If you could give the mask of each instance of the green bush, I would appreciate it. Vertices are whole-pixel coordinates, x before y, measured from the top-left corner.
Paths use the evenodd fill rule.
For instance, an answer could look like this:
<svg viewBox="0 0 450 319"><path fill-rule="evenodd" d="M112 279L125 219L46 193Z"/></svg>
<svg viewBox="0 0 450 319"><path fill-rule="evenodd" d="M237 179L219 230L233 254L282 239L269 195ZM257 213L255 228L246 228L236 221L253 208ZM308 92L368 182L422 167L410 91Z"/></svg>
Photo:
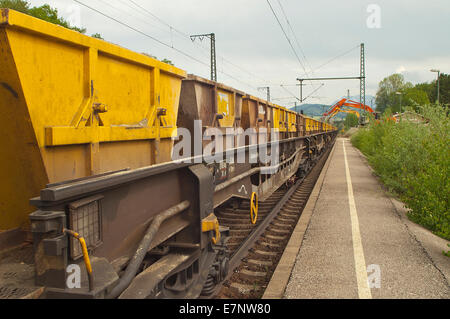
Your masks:
<svg viewBox="0 0 450 319"><path fill-rule="evenodd" d="M445 239L450 240L450 215L449 202L450 186L449 182L450 152L450 130L449 119L446 114L446 110L438 106L419 107L419 113L428 119L428 123L416 123L404 120L396 123L389 119L390 115L386 115L382 121L372 121L367 128L362 129L352 137L352 143L366 155L370 164L386 186L392 191L397 194L410 210L408 214L410 219L424 226Z"/></svg>

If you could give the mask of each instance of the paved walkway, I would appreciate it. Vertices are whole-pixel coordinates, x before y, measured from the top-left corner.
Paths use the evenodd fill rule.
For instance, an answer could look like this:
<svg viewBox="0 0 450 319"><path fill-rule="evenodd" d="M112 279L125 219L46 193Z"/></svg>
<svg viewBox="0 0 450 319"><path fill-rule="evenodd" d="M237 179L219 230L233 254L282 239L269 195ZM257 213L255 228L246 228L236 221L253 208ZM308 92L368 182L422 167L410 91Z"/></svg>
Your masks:
<svg viewBox="0 0 450 319"><path fill-rule="evenodd" d="M405 210L400 203L388 197L362 155L350 143L348 139L338 138L325 170L323 179L318 181L318 196L313 198L311 219L307 227L286 288L283 298L449 298L450 258L443 256L442 251L447 248L448 242L406 219Z"/></svg>

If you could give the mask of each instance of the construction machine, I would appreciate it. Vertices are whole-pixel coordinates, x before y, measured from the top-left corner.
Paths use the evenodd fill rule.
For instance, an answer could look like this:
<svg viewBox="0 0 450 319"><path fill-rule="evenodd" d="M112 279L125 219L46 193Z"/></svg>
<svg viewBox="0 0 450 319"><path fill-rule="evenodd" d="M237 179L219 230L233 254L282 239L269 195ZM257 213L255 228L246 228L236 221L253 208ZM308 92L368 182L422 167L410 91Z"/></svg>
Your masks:
<svg viewBox="0 0 450 319"><path fill-rule="evenodd" d="M360 120L360 122L363 126L366 122L365 116L361 116L359 109L364 111L374 115L375 119L379 119L379 113L374 111L370 106L348 99L343 98L329 108L328 111L323 114L323 119L328 122L335 116L339 113L342 112L356 114ZM357 109L359 110L353 110L350 108Z"/></svg>

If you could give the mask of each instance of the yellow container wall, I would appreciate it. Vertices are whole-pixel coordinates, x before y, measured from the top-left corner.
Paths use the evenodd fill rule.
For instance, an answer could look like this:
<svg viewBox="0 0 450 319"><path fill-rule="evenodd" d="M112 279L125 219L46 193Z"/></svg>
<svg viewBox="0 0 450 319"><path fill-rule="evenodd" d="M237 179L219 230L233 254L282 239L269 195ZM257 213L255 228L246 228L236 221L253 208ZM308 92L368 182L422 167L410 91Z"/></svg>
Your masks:
<svg viewBox="0 0 450 319"><path fill-rule="evenodd" d="M279 131L282 132L286 132L287 130L286 126L287 122L287 114L285 109L280 107L279 110L279 122L282 122L280 123L279 124Z"/></svg>
<svg viewBox="0 0 450 319"><path fill-rule="evenodd" d="M297 130L297 120L296 113L290 112L288 112L288 124L289 132L296 132Z"/></svg>
<svg viewBox="0 0 450 319"><path fill-rule="evenodd" d="M223 119L220 119L219 122L221 127L233 127L235 119L235 107L234 94L230 92L224 90L218 89L217 92L217 101L218 113L224 115Z"/></svg>
<svg viewBox="0 0 450 319"><path fill-rule="evenodd" d="M30 198L39 195L39 191L47 183L61 181L124 168L136 168L170 160L172 144L171 136L176 134L176 126L181 86L181 80L187 75L184 71L151 58L123 48L11 10L2 9L0 17L0 83L0 107L4 115L0 120L2 131L0 142L3 154L0 163L0 177L2 181L0 200L0 230L27 225L27 216L32 208L27 204ZM9 190L12 185L16 185L14 197Z"/></svg>
<svg viewBox="0 0 450 319"><path fill-rule="evenodd" d="M274 107L272 107L272 122L273 122L272 126L277 132L280 128L280 113L278 108Z"/></svg>

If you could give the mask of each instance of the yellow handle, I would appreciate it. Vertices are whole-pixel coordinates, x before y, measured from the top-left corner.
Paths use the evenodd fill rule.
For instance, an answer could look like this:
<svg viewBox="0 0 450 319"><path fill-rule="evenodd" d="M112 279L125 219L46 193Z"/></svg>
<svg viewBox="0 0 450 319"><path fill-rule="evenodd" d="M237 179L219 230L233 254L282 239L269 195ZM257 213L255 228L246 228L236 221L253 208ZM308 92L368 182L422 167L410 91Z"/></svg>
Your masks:
<svg viewBox="0 0 450 319"><path fill-rule="evenodd" d="M250 208L250 215L252 224L255 224L257 220L258 212L258 198L256 192L253 192L251 197Z"/></svg>
<svg viewBox="0 0 450 319"><path fill-rule="evenodd" d="M207 232L213 230L215 231L215 237L212 237L211 241L212 239L213 244L217 244L219 242L220 238L219 223L216 216L212 212L211 214L202 220L202 232Z"/></svg>
<svg viewBox="0 0 450 319"><path fill-rule="evenodd" d="M216 223L215 227L214 231L215 229L215 237L212 237L212 241L215 245L220 240L220 236L219 225L220 224Z"/></svg>
<svg viewBox="0 0 450 319"><path fill-rule="evenodd" d="M78 239L80 243L82 248L84 261L84 262L89 275L90 274L92 273L92 268L89 257L88 253L87 246L83 237L79 237L76 239Z"/></svg>
<svg viewBox="0 0 450 319"><path fill-rule="evenodd" d="M86 243L83 237L82 237L77 233L74 231L67 229L63 229L63 231L71 236L72 236L78 240L82 248L83 255L85 266L86 268L89 281L89 286L90 290L93 290L93 284L92 267L90 261Z"/></svg>

